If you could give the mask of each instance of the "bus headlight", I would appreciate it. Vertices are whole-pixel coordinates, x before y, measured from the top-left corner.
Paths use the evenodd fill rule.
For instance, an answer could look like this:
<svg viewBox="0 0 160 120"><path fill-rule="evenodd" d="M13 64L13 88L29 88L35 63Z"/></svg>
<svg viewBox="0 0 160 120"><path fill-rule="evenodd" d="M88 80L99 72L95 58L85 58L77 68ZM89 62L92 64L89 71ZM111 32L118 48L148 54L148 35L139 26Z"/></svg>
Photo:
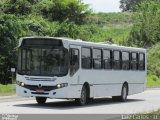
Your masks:
<svg viewBox="0 0 160 120"><path fill-rule="evenodd" d="M17 81L17 83L16 81L17 85L22 86L22 88L25 84L23 82Z"/></svg>
<svg viewBox="0 0 160 120"><path fill-rule="evenodd" d="M24 86L24 84L25 83L21 82L21 86Z"/></svg>
<svg viewBox="0 0 160 120"><path fill-rule="evenodd" d="M57 88L61 88L61 84L59 84L58 83Z"/></svg>
<svg viewBox="0 0 160 120"><path fill-rule="evenodd" d="M68 83L63 83L55 85L57 86L57 88L67 87L68 85Z"/></svg>

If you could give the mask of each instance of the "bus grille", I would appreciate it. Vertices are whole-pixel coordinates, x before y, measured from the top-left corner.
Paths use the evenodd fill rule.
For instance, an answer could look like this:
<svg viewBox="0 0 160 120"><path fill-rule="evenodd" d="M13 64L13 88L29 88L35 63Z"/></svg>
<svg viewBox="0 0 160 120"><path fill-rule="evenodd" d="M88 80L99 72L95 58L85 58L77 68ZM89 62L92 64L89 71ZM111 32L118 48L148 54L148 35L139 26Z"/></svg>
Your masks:
<svg viewBox="0 0 160 120"><path fill-rule="evenodd" d="M43 93L31 92L33 94L45 95L48 95L50 93Z"/></svg>
<svg viewBox="0 0 160 120"><path fill-rule="evenodd" d="M24 87L30 90L35 91L39 89L42 89L45 91L49 91L57 89L57 86L43 86L40 88L38 87L40 86L34 85L24 85Z"/></svg>

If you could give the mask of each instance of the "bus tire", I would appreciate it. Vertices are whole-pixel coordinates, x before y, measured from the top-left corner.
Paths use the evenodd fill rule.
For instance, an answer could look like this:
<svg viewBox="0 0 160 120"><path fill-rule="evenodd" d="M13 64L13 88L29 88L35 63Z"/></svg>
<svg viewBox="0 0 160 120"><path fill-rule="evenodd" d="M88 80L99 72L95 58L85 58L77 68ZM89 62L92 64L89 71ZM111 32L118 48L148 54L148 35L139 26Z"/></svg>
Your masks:
<svg viewBox="0 0 160 120"><path fill-rule="evenodd" d="M87 91L86 86L83 86L81 92L80 98L76 98L75 101L78 105L82 106L86 104L87 100Z"/></svg>
<svg viewBox="0 0 160 120"><path fill-rule="evenodd" d="M44 104L46 102L47 98L45 97L36 97L36 100L38 104Z"/></svg>
<svg viewBox="0 0 160 120"><path fill-rule="evenodd" d="M126 102L128 93L128 88L127 84L124 84L122 88L120 99L121 102Z"/></svg>
<svg viewBox="0 0 160 120"><path fill-rule="evenodd" d="M126 102L128 93L128 88L127 84L123 84L121 92L121 96L112 96L112 100L115 101Z"/></svg>

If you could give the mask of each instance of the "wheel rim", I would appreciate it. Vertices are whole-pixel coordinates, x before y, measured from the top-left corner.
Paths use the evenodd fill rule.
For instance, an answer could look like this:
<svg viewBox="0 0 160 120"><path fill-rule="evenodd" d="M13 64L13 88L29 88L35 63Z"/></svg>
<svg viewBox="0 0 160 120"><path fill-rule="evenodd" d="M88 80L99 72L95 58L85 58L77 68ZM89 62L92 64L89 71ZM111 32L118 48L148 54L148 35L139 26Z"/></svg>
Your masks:
<svg viewBox="0 0 160 120"><path fill-rule="evenodd" d="M80 100L82 104L85 104L86 100L86 91L84 87L83 88L81 94L81 99Z"/></svg>
<svg viewBox="0 0 160 120"><path fill-rule="evenodd" d="M123 100L126 100L127 94L127 89L125 85L123 88L123 95L122 93Z"/></svg>

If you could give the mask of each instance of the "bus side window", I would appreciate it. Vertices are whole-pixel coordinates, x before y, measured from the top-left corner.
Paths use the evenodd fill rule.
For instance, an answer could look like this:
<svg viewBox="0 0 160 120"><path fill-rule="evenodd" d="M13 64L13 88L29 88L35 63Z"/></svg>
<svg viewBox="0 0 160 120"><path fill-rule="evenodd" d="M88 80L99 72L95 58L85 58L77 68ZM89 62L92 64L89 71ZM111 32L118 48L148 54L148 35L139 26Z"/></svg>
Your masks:
<svg viewBox="0 0 160 120"><path fill-rule="evenodd" d="M71 48L70 51L70 76L72 76L76 73L79 68L79 50L77 49Z"/></svg>
<svg viewBox="0 0 160 120"><path fill-rule="evenodd" d="M145 70L145 55L142 53L140 53L139 56L139 67L138 65L139 70Z"/></svg>
<svg viewBox="0 0 160 120"><path fill-rule="evenodd" d="M82 68L87 69L91 69L92 67L92 55L91 48L82 48L82 54L81 52L82 56L81 58L82 60L81 59L82 64Z"/></svg>
<svg viewBox="0 0 160 120"><path fill-rule="evenodd" d="M130 56L129 52L122 52L122 69L125 70L129 70L130 68Z"/></svg>
<svg viewBox="0 0 160 120"><path fill-rule="evenodd" d="M121 68L121 56L120 51L114 51L113 54L113 69L118 70L122 69Z"/></svg>
<svg viewBox="0 0 160 120"><path fill-rule="evenodd" d="M112 56L111 58L112 54L112 51L110 50L103 50L103 55L104 65L104 69L112 69Z"/></svg>
<svg viewBox="0 0 160 120"><path fill-rule="evenodd" d="M138 70L138 54L136 53L131 53L131 69L134 70Z"/></svg>
<svg viewBox="0 0 160 120"><path fill-rule="evenodd" d="M96 69L102 69L102 53L101 49L95 49L94 47L93 52L93 68Z"/></svg>

